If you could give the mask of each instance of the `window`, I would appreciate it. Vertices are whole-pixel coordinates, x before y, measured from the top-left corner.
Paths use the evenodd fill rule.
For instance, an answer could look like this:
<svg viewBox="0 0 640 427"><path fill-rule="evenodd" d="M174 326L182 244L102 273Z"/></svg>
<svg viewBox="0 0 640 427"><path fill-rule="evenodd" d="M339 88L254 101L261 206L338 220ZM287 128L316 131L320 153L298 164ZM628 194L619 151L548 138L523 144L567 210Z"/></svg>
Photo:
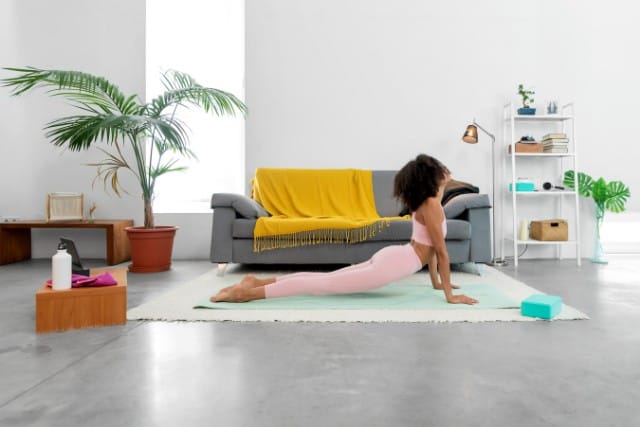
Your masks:
<svg viewBox="0 0 640 427"><path fill-rule="evenodd" d="M175 69L190 74L202 85L229 91L244 101L244 2L237 0L184 0L180 2L165 0L146 0L146 97L148 101L164 90L159 77L164 70ZM181 212L210 212L210 197L215 192L244 192L244 120L241 116L219 118L197 110L182 110L178 113L190 130L190 147L199 159L195 160L184 159L180 164L188 167L188 171L170 173L159 178L156 185L156 198L153 211L160 213Z"/></svg>
<svg viewBox="0 0 640 427"><path fill-rule="evenodd" d="M640 253L640 213L627 211L622 213L616 213L607 212L600 232L602 246L605 253L637 254Z"/></svg>

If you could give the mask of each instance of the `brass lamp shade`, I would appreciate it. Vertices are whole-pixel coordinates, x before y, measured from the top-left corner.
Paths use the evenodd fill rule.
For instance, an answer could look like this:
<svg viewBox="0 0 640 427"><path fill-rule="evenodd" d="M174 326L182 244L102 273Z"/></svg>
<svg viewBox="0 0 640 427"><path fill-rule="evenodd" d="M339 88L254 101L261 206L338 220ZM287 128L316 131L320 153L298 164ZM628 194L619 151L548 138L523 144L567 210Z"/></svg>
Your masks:
<svg viewBox="0 0 640 427"><path fill-rule="evenodd" d="M468 126L467 126L466 130L462 138L464 142L468 143L475 144L478 142L478 134L477 127L474 125L470 125Z"/></svg>

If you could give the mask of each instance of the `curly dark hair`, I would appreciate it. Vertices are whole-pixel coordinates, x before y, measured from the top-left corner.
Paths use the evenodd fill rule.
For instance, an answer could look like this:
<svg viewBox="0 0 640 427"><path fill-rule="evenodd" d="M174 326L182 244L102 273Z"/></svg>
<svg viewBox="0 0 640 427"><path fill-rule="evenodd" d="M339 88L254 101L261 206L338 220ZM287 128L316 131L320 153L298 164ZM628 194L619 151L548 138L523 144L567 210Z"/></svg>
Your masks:
<svg viewBox="0 0 640 427"><path fill-rule="evenodd" d="M443 179L450 174L450 170L438 160L425 154L420 154L415 159L408 162L403 168L399 170L394 179L394 196L412 212L417 210L418 208L427 198L436 196L440 185Z"/></svg>

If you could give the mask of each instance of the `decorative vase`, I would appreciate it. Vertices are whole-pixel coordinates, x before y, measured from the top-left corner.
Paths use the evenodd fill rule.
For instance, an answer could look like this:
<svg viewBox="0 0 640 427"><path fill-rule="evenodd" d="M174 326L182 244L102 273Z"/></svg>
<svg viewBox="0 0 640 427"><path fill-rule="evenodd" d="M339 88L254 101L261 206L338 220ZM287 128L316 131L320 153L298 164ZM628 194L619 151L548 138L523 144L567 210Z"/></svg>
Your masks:
<svg viewBox="0 0 640 427"><path fill-rule="evenodd" d="M149 273L169 270L171 267L172 252L175 234L178 228L175 226L157 226L151 229L146 229L143 227L127 227L126 230L130 242L132 263L129 265L128 270L135 273Z"/></svg>
<svg viewBox="0 0 640 427"><path fill-rule="evenodd" d="M535 115L536 111L536 108L528 107L517 108L517 114L520 115Z"/></svg>
<svg viewBox="0 0 640 427"><path fill-rule="evenodd" d="M595 226L594 247L593 257L591 259L592 263L604 264L608 264L608 260L607 260L602 247L600 237L600 231L604 218L605 210L604 206L600 206L596 204L595 210L596 216Z"/></svg>

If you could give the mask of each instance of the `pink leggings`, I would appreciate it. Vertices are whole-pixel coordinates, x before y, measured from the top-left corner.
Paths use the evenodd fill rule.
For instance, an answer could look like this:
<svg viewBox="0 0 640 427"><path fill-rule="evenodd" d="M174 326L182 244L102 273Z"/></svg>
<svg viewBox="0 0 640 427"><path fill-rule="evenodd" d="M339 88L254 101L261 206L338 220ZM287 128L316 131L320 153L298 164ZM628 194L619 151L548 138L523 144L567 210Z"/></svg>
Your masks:
<svg viewBox="0 0 640 427"><path fill-rule="evenodd" d="M367 291L381 287L399 279L410 276L422 268L422 264L414 249L410 244L385 247L375 253L370 260L331 272L308 272L291 274L278 277L274 283L265 286L265 298L272 298L303 294L320 295L353 293Z"/></svg>

